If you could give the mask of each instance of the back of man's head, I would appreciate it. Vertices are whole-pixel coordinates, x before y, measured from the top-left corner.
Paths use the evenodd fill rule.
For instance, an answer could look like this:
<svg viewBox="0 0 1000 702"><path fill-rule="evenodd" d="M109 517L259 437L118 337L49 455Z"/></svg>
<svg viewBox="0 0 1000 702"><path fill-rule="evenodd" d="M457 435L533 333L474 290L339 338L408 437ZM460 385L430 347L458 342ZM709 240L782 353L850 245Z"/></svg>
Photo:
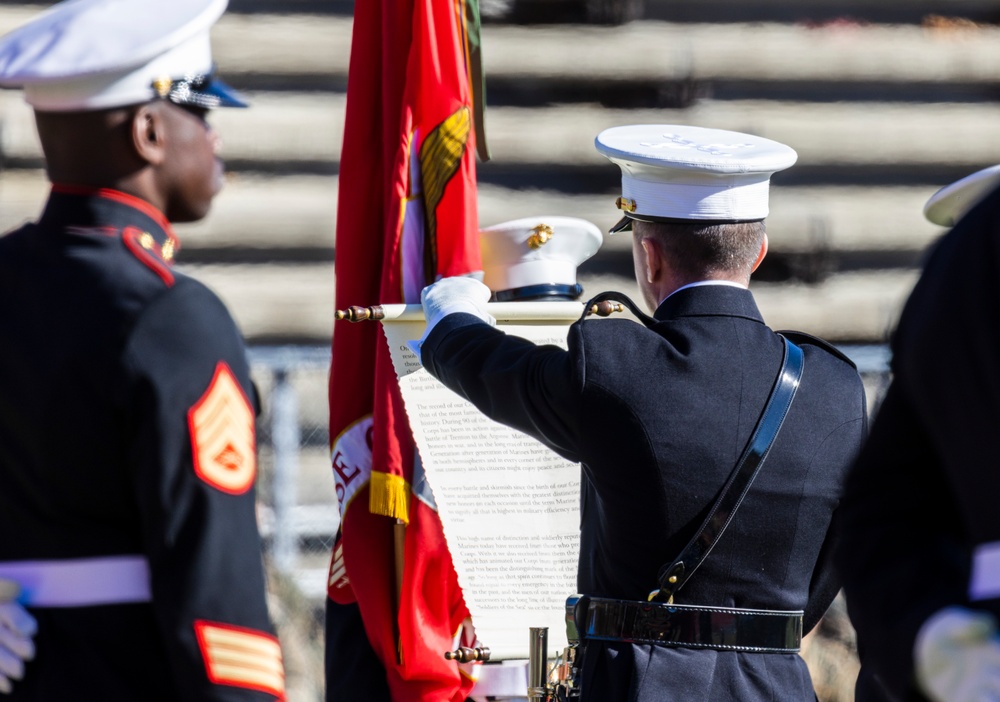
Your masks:
<svg viewBox="0 0 1000 702"><path fill-rule="evenodd" d="M764 220L748 222L729 223L701 222L634 222L634 236L653 239L679 275L689 282L719 278L727 279L749 277L758 260L765 235Z"/></svg>

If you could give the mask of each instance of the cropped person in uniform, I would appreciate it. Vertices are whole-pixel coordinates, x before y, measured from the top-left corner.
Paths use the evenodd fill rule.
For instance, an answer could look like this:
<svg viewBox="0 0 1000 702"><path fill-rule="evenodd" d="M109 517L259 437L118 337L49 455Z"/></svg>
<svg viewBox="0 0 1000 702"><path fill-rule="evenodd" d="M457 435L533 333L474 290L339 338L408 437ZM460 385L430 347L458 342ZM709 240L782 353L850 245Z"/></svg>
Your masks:
<svg viewBox="0 0 1000 702"><path fill-rule="evenodd" d="M581 691L583 701L713 700L812 700L815 696L807 667L798 653L801 635L818 622L840 587L830 562L833 546L831 525L847 471L862 441L867 424L863 385L852 363L828 344L807 335L786 332L789 342L766 326L748 288L750 276L767 251L764 221L771 173L791 166L797 156L788 146L746 134L678 125L641 125L608 129L597 137L597 149L622 168L622 220L612 231L631 230L636 279L652 318L632 305L639 319L582 319L569 328L568 350L535 344L496 331L484 303L490 291L470 278L448 278L426 288L422 297L428 324L420 346L421 362L435 376L495 420L524 431L582 467L582 511L576 619L583 638ZM764 407L773 389L795 394L783 419ZM686 547L697 533L712 536L710 552ZM763 415L762 435L778 434L769 446L751 435ZM731 476L750 486L746 493L723 490ZM592 299L625 299L613 293Z"/></svg>
<svg viewBox="0 0 1000 702"><path fill-rule="evenodd" d="M996 294L1000 264L1000 166L992 166L944 187L927 201L924 213L931 222L953 228L936 244L906 304L892 339L892 380L872 426L872 432L850 476L844 501L843 538L837 559L844 573L847 608L857 632L862 666L855 695L859 702L882 700L953 702L987 702L1000 699L1000 519L995 502L1000 490L996 453L996 426L1000 411L1000 302Z"/></svg>
<svg viewBox="0 0 1000 702"><path fill-rule="evenodd" d="M241 335L222 302L203 285L172 267L179 242L170 224L204 218L223 182L218 138L206 120L211 107L246 106L239 96L214 76L208 31L225 9L226 0L76 0L57 5L0 40L0 85L21 88L34 113L52 190L38 219L0 237L0 531L0 578L19 585L20 602L38 622L33 655L12 687L11 700L100 700L104 702L285 699L282 654L268 614L261 545L255 518L255 416L258 404Z"/></svg>

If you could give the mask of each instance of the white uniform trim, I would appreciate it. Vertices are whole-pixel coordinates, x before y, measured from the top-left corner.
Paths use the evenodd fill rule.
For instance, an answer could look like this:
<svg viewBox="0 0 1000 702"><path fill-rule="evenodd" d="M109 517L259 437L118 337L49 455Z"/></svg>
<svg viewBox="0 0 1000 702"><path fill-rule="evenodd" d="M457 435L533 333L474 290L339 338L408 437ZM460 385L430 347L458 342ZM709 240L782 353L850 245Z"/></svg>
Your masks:
<svg viewBox="0 0 1000 702"><path fill-rule="evenodd" d="M527 702L528 670L528 660L505 660L498 663L489 663L478 667L478 675L476 684L471 693L471 699L477 702L484 702L487 697L508 702Z"/></svg>
<svg viewBox="0 0 1000 702"><path fill-rule="evenodd" d="M969 596L972 601L992 599L1000 597L1000 541L987 544L983 544L977 547L974 552L969 587Z"/></svg>
<svg viewBox="0 0 1000 702"><path fill-rule="evenodd" d="M0 577L16 581L22 588L21 602L28 607L57 608L147 602L151 600L149 564L144 557L135 555L57 560L0 562Z"/></svg>

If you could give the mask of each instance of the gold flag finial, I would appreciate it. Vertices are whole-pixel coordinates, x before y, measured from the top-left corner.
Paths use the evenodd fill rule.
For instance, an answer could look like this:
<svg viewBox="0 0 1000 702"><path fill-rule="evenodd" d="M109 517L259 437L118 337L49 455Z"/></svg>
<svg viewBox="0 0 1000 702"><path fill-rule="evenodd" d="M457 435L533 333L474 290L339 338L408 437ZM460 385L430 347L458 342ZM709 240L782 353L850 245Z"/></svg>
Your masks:
<svg viewBox="0 0 1000 702"><path fill-rule="evenodd" d="M339 321L344 320L351 322L356 322L370 320L376 321L384 319L385 315L384 310L380 305L368 306L370 307L352 306L343 310L337 310L335 314L335 319Z"/></svg>

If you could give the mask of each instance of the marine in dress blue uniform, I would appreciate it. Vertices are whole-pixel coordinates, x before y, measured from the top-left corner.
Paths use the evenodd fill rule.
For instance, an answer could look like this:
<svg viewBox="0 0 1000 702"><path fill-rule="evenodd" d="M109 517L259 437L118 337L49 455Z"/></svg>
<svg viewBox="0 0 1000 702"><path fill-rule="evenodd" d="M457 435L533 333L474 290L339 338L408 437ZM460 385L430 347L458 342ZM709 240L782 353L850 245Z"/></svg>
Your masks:
<svg viewBox="0 0 1000 702"><path fill-rule="evenodd" d="M20 601L37 622L34 655L12 686L11 700L284 700L282 653L268 615L260 538L255 521L255 417L258 405L240 332L221 301L207 287L172 267L180 245L170 223L203 217L222 181L217 138L205 120L210 107L246 105L213 76L208 30L225 9L226 1L80 0L59 5L0 40L0 84L22 87L34 110L53 188L38 220L0 237L0 537L0 578L20 585Z"/></svg>
<svg viewBox="0 0 1000 702"><path fill-rule="evenodd" d="M961 702L1000 700L1000 522L995 504L1000 485L996 455L996 422L1000 412L1000 324L1000 304L996 295L1000 258L1000 166L992 166L941 189L928 200L924 213L930 221L952 229L936 244L907 303L892 339L892 381L873 424L871 435L850 477L844 503L843 538L838 560L843 569L848 610L857 632L862 666L855 695L859 702L878 700Z"/></svg>
<svg viewBox="0 0 1000 702"><path fill-rule="evenodd" d="M597 148L623 168L622 220L613 231L632 228L637 280L654 315L648 326L624 319L582 319L568 329L568 349L535 345L493 329L484 303L488 295L469 279L446 279L423 291L428 328L419 348L427 370L492 418L535 437L582 468L582 510L578 586L581 594L643 604L658 582L658 570L677 556L698 529L750 438L782 364L784 341L765 324L746 286L750 271L767 251L762 229L770 174L795 162L790 148L750 135L673 125L642 125L608 130L598 137ZM845 475L867 429L864 389L852 363L823 341L802 335L791 335L804 352L804 370L795 399L763 468L719 543L673 600L677 604L801 613L805 632L816 624L839 589L839 578L831 567L832 525ZM583 656L582 700L811 700L815 697L807 667L796 651L797 639L781 652L755 652L751 635L745 651L696 642L667 645L636 643L625 638L587 642ZM758 232L750 250L741 252L739 270L684 272L688 262L666 252L679 242L661 239L661 224L669 236L689 234L707 243L718 239L703 230Z"/></svg>

